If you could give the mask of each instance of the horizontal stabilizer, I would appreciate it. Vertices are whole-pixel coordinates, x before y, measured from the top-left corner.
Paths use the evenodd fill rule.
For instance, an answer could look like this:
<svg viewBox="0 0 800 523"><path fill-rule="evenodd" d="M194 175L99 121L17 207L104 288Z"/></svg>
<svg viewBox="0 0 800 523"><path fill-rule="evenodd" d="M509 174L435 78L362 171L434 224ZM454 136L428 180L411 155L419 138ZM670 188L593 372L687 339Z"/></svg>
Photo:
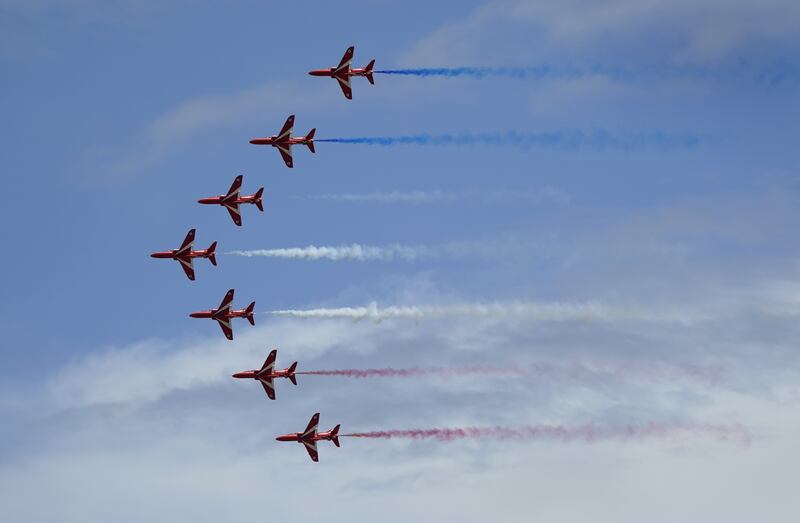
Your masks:
<svg viewBox="0 0 800 523"><path fill-rule="evenodd" d="M209 247L207 250L208 256L209 259L212 264L216 267L217 263L215 255L215 251L217 244L215 240Z"/></svg>
<svg viewBox="0 0 800 523"><path fill-rule="evenodd" d="M247 319L251 325L255 325L254 317L254 313L253 313L256 301L253 301L247 308L245 312L246 314Z"/></svg>
<svg viewBox="0 0 800 523"><path fill-rule="evenodd" d="M373 69L374 67L375 61L373 58L366 67L365 70L367 72L366 77L368 79L369 83L374 85Z"/></svg>
<svg viewBox="0 0 800 523"><path fill-rule="evenodd" d="M312 153L315 153L315 148L313 140L315 134L316 128L312 128L306 136L306 142L305 142L309 149Z"/></svg>

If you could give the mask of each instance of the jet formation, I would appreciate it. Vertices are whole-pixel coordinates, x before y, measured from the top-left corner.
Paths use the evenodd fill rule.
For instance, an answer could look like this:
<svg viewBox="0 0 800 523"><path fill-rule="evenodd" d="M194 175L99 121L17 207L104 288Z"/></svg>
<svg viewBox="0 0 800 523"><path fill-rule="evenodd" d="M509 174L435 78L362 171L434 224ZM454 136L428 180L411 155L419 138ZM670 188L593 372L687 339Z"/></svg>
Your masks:
<svg viewBox="0 0 800 523"><path fill-rule="evenodd" d="M249 196L240 194L244 176L237 175L226 194L196 200L201 205L218 205L225 208L236 226L242 227L241 205L254 204L260 212L264 212L263 201L264 186ZM292 137L295 118L293 114L288 117L280 131L275 135L250 139L250 144L271 146L277 149L288 168L294 168L292 145L304 145L315 154L314 136L317 129L313 128L304 136ZM277 350L272 350L261 368L233 373L235 379L252 379L260 382L269 400L275 400L275 381L284 378L297 385L297 361L284 369L275 369ZM237 310L233 308L234 290L230 288L217 308L190 313L191 318L211 319L217 322L226 338L232 341L233 337L232 318L246 318L251 325L255 325L254 314L255 302L251 302L246 308ZM363 68L351 68L354 51L351 45L336 67L309 71L309 75L335 78L347 100L352 100L351 78L359 76L364 77L374 86L373 70L375 63L374 58ZM206 258L216 267L215 251L217 246L216 240L206 250L193 250L196 229L191 229L178 249L155 252L150 257L177 260L189 280L195 281L193 259ZM339 447L339 425L326 432L318 432L319 413L315 413L303 432L291 433L276 437L277 441L294 441L302 444L314 462L318 462L317 441L329 440Z"/></svg>

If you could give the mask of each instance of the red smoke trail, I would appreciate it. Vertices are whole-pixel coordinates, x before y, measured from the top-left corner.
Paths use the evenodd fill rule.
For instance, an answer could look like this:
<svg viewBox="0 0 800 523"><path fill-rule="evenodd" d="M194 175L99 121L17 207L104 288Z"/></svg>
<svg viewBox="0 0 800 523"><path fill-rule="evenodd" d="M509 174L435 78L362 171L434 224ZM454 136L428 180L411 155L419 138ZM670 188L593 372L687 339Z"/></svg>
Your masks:
<svg viewBox="0 0 800 523"><path fill-rule="evenodd" d="M566 365L558 365L546 363L541 363L525 367L519 366L488 366L436 367L344 369L324 370L297 372L296 374L347 377L359 379L377 377L408 377L427 376L454 377L475 375L521 377L532 376L546 376L578 379L602 376L621 378L641 376L648 377L661 377L669 379L687 378L716 384L721 378L721 369L714 367L682 366L659 363L648 365L627 364L617 365L598 363L582 363Z"/></svg>
<svg viewBox="0 0 800 523"><path fill-rule="evenodd" d="M654 422L642 425L609 426L603 427L591 424L570 427L558 425L543 425L512 427L474 427L395 430L349 433L341 436L362 438L385 439L411 439L415 440L430 439L441 441L451 441L464 439L479 440L485 439L504 440L555 440L564 442L579 441L590 443L605 440L633 440L640 441L648 439L682 440L699 437L703 437L721 441L732 441L748 447L752 441L748 431L740 425L713 425L709 424L691 425L661 425Z"/></svg>
<svg viewBox="0 0 800 523"><path fill-rule="evenodd" d="M297 374L328 376L340 376L356 378L383 377L406 377L432 375L443 376L456 376L480 374L522 374L521 369L512 368L480 367L453 367L452 368L440 367L418 368L420 367L406 368L378 368L325 370L297 372Z"/></svg>

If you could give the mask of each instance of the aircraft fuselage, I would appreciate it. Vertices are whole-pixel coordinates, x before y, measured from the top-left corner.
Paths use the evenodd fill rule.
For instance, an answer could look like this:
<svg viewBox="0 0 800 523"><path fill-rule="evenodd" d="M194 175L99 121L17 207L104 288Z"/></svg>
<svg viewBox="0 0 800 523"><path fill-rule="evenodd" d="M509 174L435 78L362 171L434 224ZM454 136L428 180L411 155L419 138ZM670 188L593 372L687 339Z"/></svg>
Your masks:
<svg viewBox="0 0 800 523"><path fill-rule="evenodd" d="M311 441L318 441L331 440L336 436L330 431L328 432L320 432L315 434L303 437L303 433L294 433L283 435L276 437L276 441L292 441L296 442Z"/></svg>
<svg viewBox="0 0 800 523"><path fill-rule="evenodd" d="M231 204L244 204L255 203L256 200L254 195L246 196L242 196L234 200L225 201L225 195L214 197L198 199L198 203L203 204L211 204L222 205L226 203Z"/></svg>
<svg viewBox="0 0 800 523"><path fill-rule="evenodd" d="M214 319L219 318L225 318L248 317L247 309L236 310L232 310L226 313L220 314L218 313L218 309L213 309L209 310L201 311L190 313L189 316L193 318L210 318Z"/></svg>
<svg viewBox="0 0 800 523"><path fill-rule="evenodd" d="M178 257L189 258L209 258L211 255L208 250L191 251L182 255L178 255L179 250L172 250L168 251L162 251L153 253L150 255L152 258L165 259L177 259Z"/></svg>
<svg viewBox="0 0 800 523"><path fill-rule="evenodd" d="M321 69L309 71L308 75L322 77L333 77L337 76L341 77L366 76L372 72L365 68L352 68L348 70L337 73L335 68L328 68L326 69Z"/></svg>
<svg viewBox="0 0 800 523"><path fill-rule="evenodd" d="M270 137L254 138L249 141L250 144L261 145L270 145L275 147L282 146L286 146L306 144L312 141L304 137L294 137L278 140L276 135Z"/></svg>
<svg viewBox="0 0 800 523"><path fill-rule="evenodd" d="M250 379L269 378L273 379L278 378L290 378L294 373L290 373L288 369L284 369L262 374L259 370L252 370L239 372L232 375L232 377L242 379Z"/></svg>

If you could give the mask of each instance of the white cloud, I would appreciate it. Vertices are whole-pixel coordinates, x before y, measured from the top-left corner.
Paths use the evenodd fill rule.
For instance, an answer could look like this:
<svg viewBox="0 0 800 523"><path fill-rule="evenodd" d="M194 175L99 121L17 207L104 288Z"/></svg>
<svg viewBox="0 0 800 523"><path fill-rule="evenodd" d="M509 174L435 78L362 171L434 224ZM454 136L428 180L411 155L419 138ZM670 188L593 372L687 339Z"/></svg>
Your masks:
<svg viewBox="0 0 800 523"><path fill-rule="evenodd" d="M45 393L17 394L26 408L16 408L11 397L0 405L5 423L0 438L0 505L9 521L137 521L153 519L235 520L253 517L254 507L269 505L271 518L319 518L321 507L333 517L345 513L350 521L428 519L492 520L500 513L509 521L551 520L584 521L587 513L620 522L720 519L747 522L763 517L777 522L796 512L794 479L799 464L795 436L800 427L800 369L797 364L798 268L791 246L726 263L706 255L707 244L720 237L740 247L777 244L797 223L794 196L767 193L738 198L701 199L628 214L575 236L558 254L572 257L554 277L560 297L577 291L636 313L633 318L610 314L601 321L532 321L524 314L455 314L434 319L398 318L378 324L345 320L273 318L238 332L233 344L220 337L149 341L95 352L43 375ZM752 448L704 439L597 443L344 441L342 448L321 444L321 462L313 465L299 446L274 442L275 435L301 429L312 412L318 411L325 427L341 422L345 431L551 423L743 423L753 436ZM256 383L231 379L231 372L258 367L272 345L279 348L279 365L299 360L301 369L384 366L574 363L632 366L632 375L537 375L533 379L464 377L369 381L302 376L298 387L279 382L278 401L268 401ZM469 303L463 296L446 296L436 287L404 285L408 291L393 302L403 304ZM649 370L670 367L720 367L720 379L711 381ZM645 321L648 314L673 311L707 320L679 324ZM579 308L543 309L550 314L587 312Z"/></svg>
<svg viewBox="0 0 800 523"><path fill-rule="evenodd" d="M709 0L702 2L662 0L570 0L559 2L533 2L526 0L498 0L484 4L459 21L447 23L420 41L404 59L403 64L411 66L467 64L490 57L497 61L493 35L510 25L527 24L542 39L539 60L547 53L578 49L591 53L600 38L605 46L628 46L647 37L650 44L658 44L659 39L671 40L675 45L668 56L654 57L702 62L724 57L741 48L749 41L768 39L779 41L796 41L796 29L800 16L800 5L790 0L744 1L733 3L721 0ZM631 49L619 49L629 56ZM519 56L505 58L519 60Z"/></svg>
<svg viewBox="0 0 800 523"><path fill-rule="evenodd" d="M264 129L262 133L278 132L288 114L285 108L290 107L295 111L314 109L324 105L324 97L319 96L317 90L301 89L295 84L283 82L268 82L260 85L224 94L204 95L188 99L162 114L146 127L138 138L133 141L133 150L111 169L120 174L134 173L153 163L204 132L215 128L234 125L244 122L259 122L259 128L264 128L265 122L271 122L275 129Z"/></svg>

